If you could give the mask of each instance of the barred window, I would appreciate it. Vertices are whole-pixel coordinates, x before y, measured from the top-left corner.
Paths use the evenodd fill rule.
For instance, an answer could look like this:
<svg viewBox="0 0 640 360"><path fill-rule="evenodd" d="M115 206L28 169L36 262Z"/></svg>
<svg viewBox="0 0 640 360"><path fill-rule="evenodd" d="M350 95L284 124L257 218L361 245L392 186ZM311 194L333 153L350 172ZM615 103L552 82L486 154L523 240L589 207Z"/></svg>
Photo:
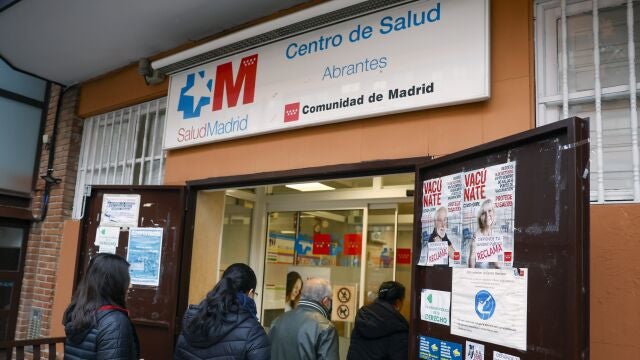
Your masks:
<svg viewBox="0 0 640 360"><path fill-rule="evenodd" d="M640 85L636 80L640 64L640 1L636 0L536 0L536 68L537 90L537 125L543 125L571 116L590 117L590 198L593 203L627 202L640 202L640 159L638 143L638 129L637 90Z"/></svg>
<svg viewBox="0 0 640 360"><path fill-rule="evenodd" d="M164 172L165 156L163 149L163 137L166 107L166 97L89 118L84 121L83 135L77 176L73 215L76 220L83 216L83 198L85 185L143 185L162 184Z"/></svg>

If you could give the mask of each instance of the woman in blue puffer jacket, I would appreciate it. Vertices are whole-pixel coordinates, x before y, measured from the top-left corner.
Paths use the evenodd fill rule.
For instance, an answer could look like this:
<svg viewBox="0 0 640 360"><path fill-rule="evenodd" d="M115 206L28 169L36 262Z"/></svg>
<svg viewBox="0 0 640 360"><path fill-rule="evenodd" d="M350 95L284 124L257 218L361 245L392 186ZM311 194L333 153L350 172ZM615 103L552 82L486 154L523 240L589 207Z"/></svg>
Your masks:
<svg viewBox="0 0 640 360"><path fill-rule="evenodd" d="M125 299L130 282L129 270L129 263L119 255L100 253L91 259L85 277L81 280L70 304L64 314L63 323L65 327L66 338L64 346L65 360L92 360L113 359L122 360L139 359L139 344L135 329L128 316Z"/></svg>
<svg viewBox="0 0 640 360"><path fill-rule="evenodd" d="M245 264L237 263L228 267L223 274L222 278L218 283L197 306L191 305L185 314L181 333L178 339L174 356L175 360L192 360L211 359L264 360L270 359L270 344L267 336L256 316L256 305L253 299L257 282L255 274L251 268Z"/></svg>

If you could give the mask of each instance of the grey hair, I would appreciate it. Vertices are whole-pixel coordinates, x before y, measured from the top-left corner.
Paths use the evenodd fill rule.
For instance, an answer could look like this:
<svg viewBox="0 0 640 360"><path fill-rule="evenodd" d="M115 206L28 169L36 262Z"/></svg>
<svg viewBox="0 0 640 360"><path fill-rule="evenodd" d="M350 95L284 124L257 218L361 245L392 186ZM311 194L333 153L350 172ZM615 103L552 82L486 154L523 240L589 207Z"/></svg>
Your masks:
<svg viewBox="0 0 640 360"><path fill-rule="evenodd" d="M327 297L332 298L332 291L330 283L328 280L321 278L309 278L305 283L301 295L301 299L306 300L310 300L314 301L321 302L323 298Z"/></svg>

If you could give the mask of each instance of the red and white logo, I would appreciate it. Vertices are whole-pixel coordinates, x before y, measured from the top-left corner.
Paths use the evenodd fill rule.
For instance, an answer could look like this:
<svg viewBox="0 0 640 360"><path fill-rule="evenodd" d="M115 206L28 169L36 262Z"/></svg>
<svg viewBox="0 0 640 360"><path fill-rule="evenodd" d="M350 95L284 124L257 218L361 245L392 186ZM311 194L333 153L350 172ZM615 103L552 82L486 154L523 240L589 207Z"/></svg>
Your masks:
<svg viewBox="0 0 640 360"><path fill-rule="evenodd" d="M297 103L293 103L287 104L285 105L284 114L284 122L288 122L295 121L299 120L299 116L300 102L295 102Z"/></svg>
<svg viewBox="0 0 640 360"><path fill-rule="evenodd" d="M504 252L504 261L507 262L511 262L512 260L512 253L510 252Z"/></svg>

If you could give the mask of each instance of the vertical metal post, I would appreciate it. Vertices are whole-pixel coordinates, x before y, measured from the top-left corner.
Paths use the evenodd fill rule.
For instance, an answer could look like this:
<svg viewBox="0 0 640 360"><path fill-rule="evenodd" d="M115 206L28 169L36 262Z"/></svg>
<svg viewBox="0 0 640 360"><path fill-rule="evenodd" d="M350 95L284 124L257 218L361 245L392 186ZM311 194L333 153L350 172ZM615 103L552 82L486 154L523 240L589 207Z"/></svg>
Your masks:
<svg viewBox="0 0 640 360"><path fill-rule="evenodd" d="M122 127L124 119L124 110L120 110L120 119L118 128L117 143L115 157L115 166L112 179L110 183L116 184L116 180L117 170L119 166L119 156L121 145ZM122 171L124 172L124 165Z"/></svg>
<svg viewBox="0 0 640 360"><path fill-rule="evenodd" d="M143 136L143 140L141 158L140 157L141 163L140 170L138 180L138 184L144 184L144 166L146 159L147 137L148 130L149 126L150 116L150 103L146 103L146 116L144 129Z"/></svg>
<svg viewBox="0 0 640 360"><path fill-rule="evenodd" d="M113 137L115 130L115 125L118 114L116 111L115 113L111 113L113 114L113 118L111 124L111 129L109 139L109 143L107 157L105 164L106 165L105 172L105 179L103 183L107 184L110 181L108 181L111 162L111 155L113 144ZM115 173L115 168L114 171Z"/></svg>
<svg viewBox="0 0 640 360"><path fill-rule="evenodd" d="M599 21L598 0L593 0L593 14L592 19L594 46L593 45L594 68L594 88L595 94L596 128L596 143L598 174L597 180L598 196L598 202L604 202L604 180L603 157L602 119L601 98L600 65L600 60L599 51L600 47L599 42Z"/></svg>
<svg viewBox="0 0 640 360"><path fill-rule="evenodd" d="M154 124L151 136L150 158L149 177L148 181L150 184L154 182L152 180L153 176L153 164L155 160L156 155L155 154L155 147L159 117L160 112L159 111L159 106L160 102L156 100L155 113L155 117Z"/></svg>
<svg viewBox="0 0 640 360"><path fill-rule="evenodd" d="M141 114L141 104L134 109L137 110L137 115L135 116L132 115L132 121L134 121L134 132L132 148L130 159L131 159L131 167L128 184L134 184L133 182L134 172L136 163L137 140L139 129L139 121Z"/></svg>
<svg viewBox="0 0 640 360"><path fill-rule="evenodd" d="M635 66L635 49L633 1L627 0L627 21L628 43L629 82L630 92L629 96L630 102L630 115L631 137L631 143L633 163L633 197L634 201L640 201L640 151L638 141L638 128L637 105L637 96Z"/></svg>
<svg viewBox="0 0 640 360"><path fill-rule="evenodd" d="M102 160L104 156L104 152L106 140L106 131L108 120L107 116L102 114L101 119L103 118L104 120L104 127L102 131L102 141L100 151L100 156L98 160L98 183L102 182L101 181L101 176L103 163Z"/></svg>
<svg viewBox="0 0 640 360"><path fill-rule="evenodd" d="M566 0L561 0L561 25L562 47L562 94L563 108L562 110L563 118L567 118L569 116L568 93L568 63L567 30Z"/></svg>

